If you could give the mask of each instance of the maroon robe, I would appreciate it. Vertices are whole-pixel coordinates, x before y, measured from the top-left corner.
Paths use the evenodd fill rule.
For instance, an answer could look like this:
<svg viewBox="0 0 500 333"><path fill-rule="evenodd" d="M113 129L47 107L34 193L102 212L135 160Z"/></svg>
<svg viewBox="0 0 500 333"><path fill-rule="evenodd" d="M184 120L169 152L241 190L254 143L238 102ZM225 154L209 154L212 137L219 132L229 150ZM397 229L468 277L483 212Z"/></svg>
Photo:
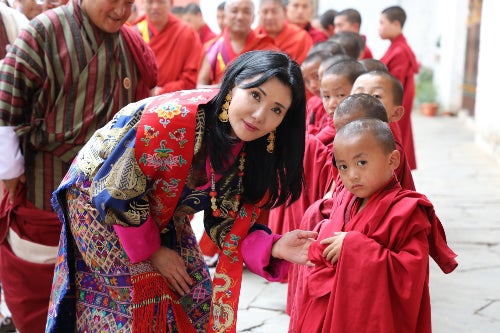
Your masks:
<svg viewBox="0 0 500 333"><path fill-rule="evenodd" d="M323 144L328 145L332 144L333 141L336 133L336 131L333 120L332 118L328 116L327 119L326 125L316 134L316 136Z"/></svg>
<svg viewBox="0 0 500 333"><path fill-rule="evenodd" d="M415 87L414 76L418 71L418 64L415 56L403 34L402 34L391 41L391 44L386 52L380 60L386 65L390 73L400 80L404 90L403 105L405 111L402 119L398 122L401 129L403 141L402 142L407 155L409 164L411 169L416 169L416 160L411 120L411 115L415 93Z"/></svg>
<svg viewBox="0 0 500 333"><path fill-rule="evenodd" d="M315 135L320 132L322 128L326 125L328 117L321 98L313 95L307 99L306 110L306 121L307 121L306 125L307 133Z"/></svg>
<svg viewBox="0 0 500 333"><path fill-rule="evenodd" d="M299 267L298 291L291 314L290 332L362 332L366 333L375 332L393 333L404 332L431 333L431 316L429 286L429 256L431 256L445 273L451 273L457 266L456 255L447 245L444 230L434 211L432 203L423 195L413 191L404 190L393 177L380 191L372 196L365 208L356 212L361 200L344 188L338 193L329 219L322 221L316 228L319 232L318 241L312 244L309 250L309 257L315 263L314 267ZM320 240L333 236L338 231L346 232L338 262L333 265L322 256L326 245L320 245Z"/></svg>
<svg viewBox="0 0 500 333"><path fill-rule="evenodd" d="M323 144L312 135L308 135L306 139L306 146L304 156L304 169L305 185L302 193L299 199L288 206L283 205L270 210L268 226L273 233L282 234L298 228L300 224L303 214L310 204L323 197L330 188L336 175L333 170L331 150Z"/></svg>

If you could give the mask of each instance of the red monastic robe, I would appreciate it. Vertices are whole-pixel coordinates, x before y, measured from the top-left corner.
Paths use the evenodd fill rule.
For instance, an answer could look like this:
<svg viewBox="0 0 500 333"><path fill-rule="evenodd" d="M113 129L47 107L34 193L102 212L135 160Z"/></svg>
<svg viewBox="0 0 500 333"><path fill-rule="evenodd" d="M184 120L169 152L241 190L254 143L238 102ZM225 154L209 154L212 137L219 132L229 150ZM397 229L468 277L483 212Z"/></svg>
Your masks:
<svg viewBox="0 0 500 333"><path fill-rule="evenodd" d="M312 95L307 99L306 110L306 127L307 133L315 135L320 132L323 127L327 124L327 120L329 117L323 105L322 99L320 97Z"/></svg>
<svg viewBox="0 0 500 333"><path fill-rule="evenodd" d="M304 60L313 44L312 39L308 33L295 25L285 22L282 31L274 38L274 42L278 48L282 51L286 53L300 65ZM261 34L268 35L262 26L258 26L255 30L256 33Z"/></svg>
<svg viewBox="0 0 500 333"><path fill-rule="evenodd" d="M306 139L306 147L304 155L304 168L305 186L299 199L286 208L284 205L270 210L268 225L273 233L282 234L298 228L300 224L303 214L310 204L323 197L331 187L336 173L333 169L331 150L312 135L308 135Z"/></svg>
<svg viewBox="0 0 500 333"><path fill-rule="evenodd" d="M403 136L403 143L411 170L416 169L416 160L411 120L411 115L415 93L415 87L414 76L418 71L418 64L415 56L403 34L392 40L390 46L384 55L380 60L386 65L390 73L399 79L403 86L404 91L403 104L405 111L402 119L398 122Z"/></svg>
<svg viewBox="0 0 500 333"><path fill-rule="evenodd" d="M308 23L303 29L310 35L314 44L325 41L328 39L328 35L324 32L312 26L311 23Z"/></svg>
<svg viewBox="0 0 500 333"><path fill-rule="evenodd" d="M361 59L369 59L373 58L373 54L371 50L366 44L366 37L365 35L361 35L365 43L365 47L360 58Z"/></svg>
<svg viewBox="0 0 500 333"><path fill-rule="evenodd" d="M333 120L330 116L328 116L326 125L316 134L317 139L327 146L332 144L333 141L336 133L336 131Z"/></svg>
<svg viewBox="0 0 500 333"><path fill-rule="evenodd" d="M135 26L139 31L143 38L153 51L156 58L159 70L158 85L161 89L158 94L176 91L193 89L196 87L199 68L201 61L201 50L203 46L197 33L193 28L173 15L169 13L168 22L162 31L157 31L154 27L149 19L146 15L142 16L137 22Z"/></svg>
<svg viewBox="0 0 500 333"><path fill-rule="evenodd" d="M211 84L216 84L220 82L224 73L226 66L239 55L252 50L276 50L278 49L271 38L265 35L257 34L252 30L248 35L243 50L239 53L235 52L232 47L229 31L226 28L219 37L205 44L205 52L211 67L210 76Z"/></svg>
<svg viewBox="0 0 500 333"><path fill-rule="evenodd" d="M357 211L361 200L345 189L341 190L335 200L330 218L321 222L316 228L319 232L318 240L309 248L309 257L316 264L313 268L304 266L299 269L298 292L291 317L290 332L324 333L337 332L431 333L431 316L429 286L429 254L444 272L449 274L457 267L456 254L448 247L443 227L435 213L432 203L423 195L413 191L403 190L394 177L384 188L372 196L364 209ZM333 265L325 260L322 254L326 246L318 241L333 236L337 231L347 231L337 263Z"/></svg>
<svg viewBox="0 0 500 333"><path fill-rule="evenodd" d="M205 24L205 25L201 27L198 33L199 35L200 41L204 44L217 36L211 29L208 25L209 24Z"/></svg>

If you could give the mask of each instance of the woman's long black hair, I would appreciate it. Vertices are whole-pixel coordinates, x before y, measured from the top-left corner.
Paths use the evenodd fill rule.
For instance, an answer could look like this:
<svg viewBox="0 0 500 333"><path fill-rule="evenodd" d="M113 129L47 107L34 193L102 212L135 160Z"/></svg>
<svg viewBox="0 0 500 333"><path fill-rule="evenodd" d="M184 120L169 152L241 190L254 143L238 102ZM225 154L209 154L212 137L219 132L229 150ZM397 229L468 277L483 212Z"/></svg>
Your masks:
<svg viewBox="0 0 500 333"><path fill-rule="evenodd" d="M221 172L224 168L224 162L228 159L234 139L229 136L231 128L229 122L223 123L218 120L218 115L225 100L226 95L236 86L246 79L256 79L238 87L248 89L259 86L271 78L276 78L291 89L292 103L281 124L277 126L274 153L267 152L267 135L256 140L245 143L246 159L243 181L244 189L241 202L258 203L266 196L267 200L262 205L267 208L275 207L284 203L288 204L296 200L300 196L303 185L303 163L305 144L305 123L306 101L304 84L302 75L299 65L284 53L275 51L251 51L241 55L232 62L227 68L221 83L220 91L212 101L208 104L206 109L207 129L205 133L209 149L210 159L215 170Z"/></svg>

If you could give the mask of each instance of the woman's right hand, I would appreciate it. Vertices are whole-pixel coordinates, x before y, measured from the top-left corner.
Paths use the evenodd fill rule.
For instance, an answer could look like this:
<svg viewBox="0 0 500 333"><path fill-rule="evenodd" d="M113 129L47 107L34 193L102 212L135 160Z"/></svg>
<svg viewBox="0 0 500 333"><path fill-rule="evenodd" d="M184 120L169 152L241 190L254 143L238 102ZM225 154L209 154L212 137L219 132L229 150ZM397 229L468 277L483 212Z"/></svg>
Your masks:
<svg viewBox="0 0 500 333"><path fill-rule="evenodd" d="M186 268L182 259L177 252L161 245L160 248L150 257L154 267L166 278L168 285L182 296L190 292L190 286L194 283L187 272Z"/></svg>

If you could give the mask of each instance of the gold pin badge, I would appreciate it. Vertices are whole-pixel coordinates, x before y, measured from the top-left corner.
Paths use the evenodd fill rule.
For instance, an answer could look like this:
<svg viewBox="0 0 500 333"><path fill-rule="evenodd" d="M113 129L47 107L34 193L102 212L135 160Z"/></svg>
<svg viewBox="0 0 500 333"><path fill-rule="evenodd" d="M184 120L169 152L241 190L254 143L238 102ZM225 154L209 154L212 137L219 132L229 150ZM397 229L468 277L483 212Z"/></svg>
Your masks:
<svg viewBox="0 0 500 333"><path fill-rule="evenodd" d="M131 84L131 80L127 77L125 77L123 81L123 87L128 90L129 88L130 90Z"/></svg>

